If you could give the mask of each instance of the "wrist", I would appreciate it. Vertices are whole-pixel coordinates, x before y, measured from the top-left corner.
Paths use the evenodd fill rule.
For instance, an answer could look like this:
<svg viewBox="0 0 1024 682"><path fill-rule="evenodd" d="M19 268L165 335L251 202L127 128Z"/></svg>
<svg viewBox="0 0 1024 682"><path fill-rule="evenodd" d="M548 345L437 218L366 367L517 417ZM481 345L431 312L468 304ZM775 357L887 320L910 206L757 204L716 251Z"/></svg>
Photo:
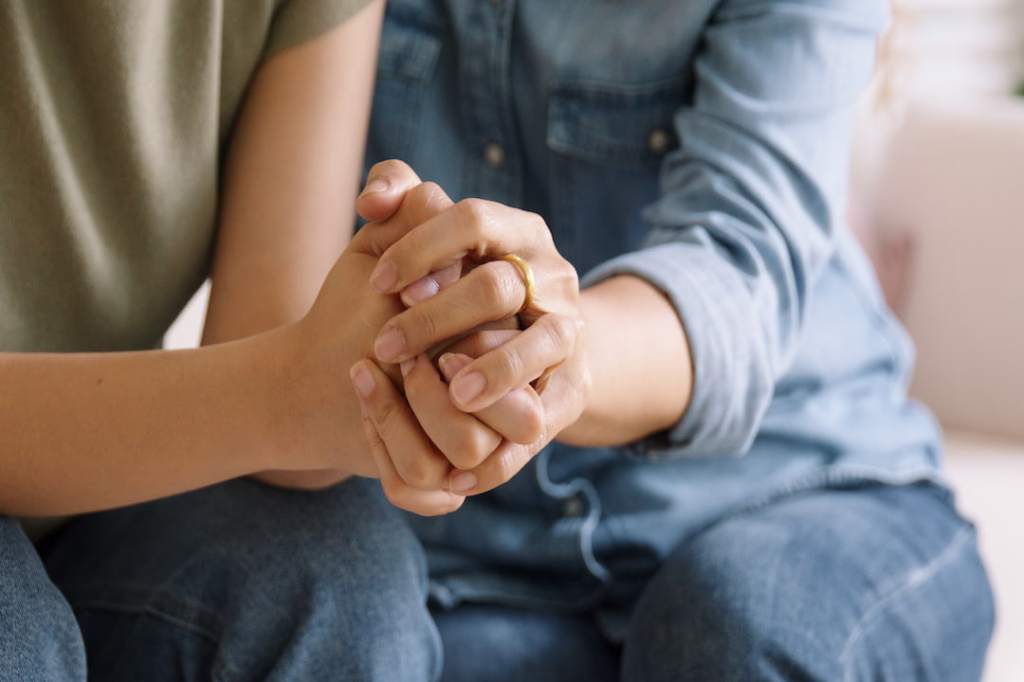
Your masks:
<svg viewBox="0 0 1024 682"><path fill-rule="evenodd" d="M376 476L376 468L367 465L371 460L364 441L359 404L349 379L349 368L365 355L369 341L357 339L350 333L324 335L321 322L337 324L337 319L323 321L308 316L299 322L280 329L273 360L265 371L268 377L271 415L268 420L272 432L269 437L274 453L268 469L296 471L331 471L331 477L343 478L353 475Z"/></svg>
<svg viewBox="0 0 1024 682"><path fill-rule="evenodd" d="M244 371L245 381L238 382L239 387L245 394L240 398L253 406L249 427L258 433L261 446L256 454L259 465L253 473L271 470L295 470L316 468L316 461L310 461L308 450L297 446L303 436L302 417L310 411L302 402L304 398L301 383L301 334L296 323L279 327L271 331L251 337L239 343L246 345L248 351Z"/></svg>

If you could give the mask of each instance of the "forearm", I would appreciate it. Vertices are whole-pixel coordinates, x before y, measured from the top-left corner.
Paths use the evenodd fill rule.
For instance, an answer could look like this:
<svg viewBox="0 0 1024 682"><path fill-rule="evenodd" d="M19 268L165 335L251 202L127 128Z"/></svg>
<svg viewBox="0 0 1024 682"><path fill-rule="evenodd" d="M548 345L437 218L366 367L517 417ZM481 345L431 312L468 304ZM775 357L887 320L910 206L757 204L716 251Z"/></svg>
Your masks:
<svg viewBox="0 0 1024 682"><path fill-rule="evenodd" d="M662 293L643 280L627 276L619 276L604 281L582 292L580 307L586 324L584 340L591 384L583 414L578 421L559 435L558 441L584 446L612 446L631 442L670 427L681 418L689 402L693 384L693 372L686 334L678 314Z"/></svg>
<svg viewBox="0 0 1024 682"><path fill-rule="evenodd" d="M287 412L281 390L287 387L284 330L229 344L196 350L92 354L0 354L0 466L4 479L0 491L0 513L31 516L69 514L119 506L173 494L279 465L279 442Z"/></svg>

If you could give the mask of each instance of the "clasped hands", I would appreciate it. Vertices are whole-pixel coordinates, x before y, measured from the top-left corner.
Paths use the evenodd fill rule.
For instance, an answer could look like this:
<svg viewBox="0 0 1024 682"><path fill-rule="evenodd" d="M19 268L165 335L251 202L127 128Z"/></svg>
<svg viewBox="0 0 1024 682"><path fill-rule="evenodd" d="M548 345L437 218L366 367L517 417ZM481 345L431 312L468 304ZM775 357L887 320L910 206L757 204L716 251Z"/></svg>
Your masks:
<svg viewBox="0 0 1024 682"><path fill-rule="evenodd" d="M589 380L584 351L578 280L574 268L557 251L546 223L537 215L492 202L472 199L454 203L436 183L422 183L410 167L400 161L385 161L372 169L356 207L368 223L353 239L348 251L377 258L369 282L380 296L397 297L405 307L385 323L376 334L370 357L353 364L349 374L361 408L363 429L384 492L393 505L425 516L456 511L468 496L486 492L506 482L563 429L575 422L583 411ZM511 253L527 261L535 279L534 299L525 310L526 286L519 267L500 258Z"/></svg>

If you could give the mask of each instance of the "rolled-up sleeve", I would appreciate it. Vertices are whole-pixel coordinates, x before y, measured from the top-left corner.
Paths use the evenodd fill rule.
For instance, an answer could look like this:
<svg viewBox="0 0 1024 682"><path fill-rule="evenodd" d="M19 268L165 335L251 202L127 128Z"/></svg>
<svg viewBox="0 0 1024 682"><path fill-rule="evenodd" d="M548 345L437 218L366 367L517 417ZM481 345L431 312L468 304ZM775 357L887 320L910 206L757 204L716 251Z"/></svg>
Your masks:
<svg viewBox="0 0 1024 682"><path fill-rule="evenodd" d="M887 21L887 4L880 0L724 0L706 29L705 40L695 62L696 88L692 105L677 111L674 121L680 145L663 160L660 198L644 212L650 228L645 247L602 264L583 277L584 287L616 275L633 275L651 282L671 300L685 327L696 372L689 410L675 427L630 446L635 453L651 457L741 455L751 447L778 380L791 365L814 284L833 252L834 234L843 220L852 113L872 73L877 37Z"/></svg>

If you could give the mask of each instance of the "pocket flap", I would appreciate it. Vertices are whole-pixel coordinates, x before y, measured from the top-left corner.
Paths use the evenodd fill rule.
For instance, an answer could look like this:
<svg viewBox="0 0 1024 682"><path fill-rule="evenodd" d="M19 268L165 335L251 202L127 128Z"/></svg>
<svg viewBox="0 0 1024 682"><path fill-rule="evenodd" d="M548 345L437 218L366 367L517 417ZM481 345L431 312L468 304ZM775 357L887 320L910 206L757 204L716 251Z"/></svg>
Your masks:
<svg viewBox="0 0 1024 682"><path fill-rule="evenodd" d="M673 81L641 85L609 85L571 84L559 86L551 94L549 106L547 144L554 151L600 163L616 164L656 162L668 151L677 145L672 117L684 100L680 82Z"/></svg>

